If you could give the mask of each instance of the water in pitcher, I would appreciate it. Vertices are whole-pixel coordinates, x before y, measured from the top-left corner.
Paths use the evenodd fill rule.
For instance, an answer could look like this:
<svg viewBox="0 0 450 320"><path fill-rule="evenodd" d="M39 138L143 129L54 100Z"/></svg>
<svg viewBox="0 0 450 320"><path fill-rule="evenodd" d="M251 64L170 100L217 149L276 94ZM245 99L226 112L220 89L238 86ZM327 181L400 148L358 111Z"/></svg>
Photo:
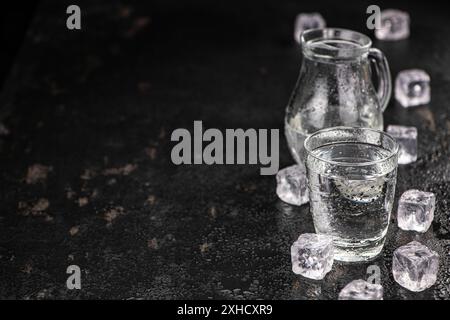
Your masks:
<svg viewBox="0 0 450 320"><path fill-rule="evenodd" d="M303 164L305 154L304 147L304 141L309 134L302 132L301 128L295 128L286 122L285 125L285 134L289 149L295 161L299 164Z"/></svg>
<svg viewBox="0 0 450 320"><path fill-rule="evenodd" d="M391 211L393 203L396 178L396 169L381 163L368 166L351 164L358 164L385 159L391 152L376 145L354 142L345 142L322 146L312 151L312 157L308 157L308 175L310 191L310 203L316 232L331 235L334 239L336 259L346 261L359 261L376 256L382 249L387 231ZM349 165L330 167L334 162L349 164ZM329 162L326 167L322 161L314 158L314 155Z"/></svg>
<svg viewBox="0 0 450 320"><path fill-rule="evenodd" d="M302 165L304 161L305 157L304 142L308 135L312 133L318 129L314 130L310 128L309 132L304 129L297 117L285 121L285 134L288 146L292 156L297 163ZM376 110L377 109L370 106L361 108L363 110L368 110L366 114L362 114L358 121L352 123L351 121L342 121L338 122L338 125L352 125L358 127L366 127L381 130L383 129L383 122L379 115L374 115L375 112L372 112L372 109ZM331 123L329 126L332 127Z"/></svg>

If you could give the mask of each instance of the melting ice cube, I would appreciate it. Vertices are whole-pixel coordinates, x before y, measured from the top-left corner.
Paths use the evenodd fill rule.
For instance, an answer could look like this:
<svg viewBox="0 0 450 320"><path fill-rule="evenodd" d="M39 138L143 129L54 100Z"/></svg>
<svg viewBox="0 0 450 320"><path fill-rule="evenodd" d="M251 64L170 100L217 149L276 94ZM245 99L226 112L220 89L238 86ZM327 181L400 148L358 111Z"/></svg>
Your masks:
<svg viewBox="0 0 450 320"><path fill-rule="evenodd" d="M291 245L291 251L292 269L294 273L298 274L311 279L320 280L324 278L327 273L331 270L333 263L333 245L331 236L308 233L299 236L298 240Z"/></svg>
<svg viewBox="0 0 450 320"><path fill-rule="evenodd" d="M277 184L276 192L279 198L285 202L295 205L301 205L307 203L309 199L307 184L306 172L304 167L299 165L292 165L294 166L287 167L279 171L276 176Z"/></svg>
<svg viewBox="0 0 450 320"><path fill-rule="evenodd" d="M437 278L439 259L438 254L427 247L416 241L412 241L406 245L400 247L394 251L392 270L395 281L408 290L416 292L422 291L432 286L435 282Z"/></svg>
<svg viewBox="0 0 450 320"><path fill-rule="evenodd" d="M417 161L417 130L415 127L411 127L396 125L389 125L386 130L386 132L393 136L399 144L399 151L398 164L408 164Z"/></svg>
<svg viewBox="0 0 450 320"><path fill-rule="evenodd" d="M404 70L399 73L396 78L395 85L395 97L398 102L404 107L409 107L427 104L430 102L430 77L425 71L418 69L411 69L407 70Z"/></svg>
<svg viewBox="0 0 450 320"><path fill-rule="evenodd" d="M394 9L388 9L381 12L381 28L375 30L375 35L377 39L384 40L400 40L408 38L410 33L410 27L409 29L410 21L409 14L403 11Z"/></svg>
<svg viewBox="0 0 450 320"><path fill-rule="evenodd" d="M360 280L355 280L351 282L343 288L339 294L338 300L383 300L383 287L379 284L372 284L366 281L359 279Z"/></svg>
<svg viewBox="0 0 450 320"><path fill-rule="evenodd" d="M321 29L326 27L326 23L324 19L320 13L315 12L313 13L302 13L297 15L295 23L294 32L294 38L296 42L300 43L300 38L303 31L310 29Z"/></svg>
<svg viewBox="0 0 450 320"><path fill-rule="evenodd" d="M422 232L426 232L429 228L434 218L435 202L435 195L430 192L426 192L412 189L405 192L400 197L397 215L397 219L398 225L401 229Z"/></svg>

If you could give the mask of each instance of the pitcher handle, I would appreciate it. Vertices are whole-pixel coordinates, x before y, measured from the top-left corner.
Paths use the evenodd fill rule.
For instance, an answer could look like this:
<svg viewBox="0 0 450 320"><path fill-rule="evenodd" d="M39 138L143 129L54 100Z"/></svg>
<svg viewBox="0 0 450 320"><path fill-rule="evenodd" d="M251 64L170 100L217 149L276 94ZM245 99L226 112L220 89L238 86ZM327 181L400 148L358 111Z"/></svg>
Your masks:
<svg viewBox="0 0 450 320"><path fill-rule="evenodd" d="M386 58L384 54L378 49L374 48L369 48L369 58L374 62L375 70L377 74L379 79L378 88L378 93L377 93L381 108L384 113L384 111L388 105L391 94L392 88L391 76L389 66Z"/></svg>

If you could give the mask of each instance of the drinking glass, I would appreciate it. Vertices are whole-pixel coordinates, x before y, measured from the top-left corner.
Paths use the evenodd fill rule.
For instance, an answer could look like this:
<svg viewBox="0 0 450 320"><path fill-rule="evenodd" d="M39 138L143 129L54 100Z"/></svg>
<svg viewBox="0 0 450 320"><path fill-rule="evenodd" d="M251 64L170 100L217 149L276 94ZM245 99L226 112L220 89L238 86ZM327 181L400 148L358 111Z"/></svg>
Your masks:
<svg viewBox="0 0 450 320"><path fill-rule="evenodd" d="M305 164L307 171L310 202L310 208L313 218L316 233L331 235L335 246L335 259L348 262L370 260L380 253L383 247L393 205L397 171L398 145L394 138L381 131L368 128L344 127L334 127L317 131L308 137L304 143L306 154Z"/></svg>

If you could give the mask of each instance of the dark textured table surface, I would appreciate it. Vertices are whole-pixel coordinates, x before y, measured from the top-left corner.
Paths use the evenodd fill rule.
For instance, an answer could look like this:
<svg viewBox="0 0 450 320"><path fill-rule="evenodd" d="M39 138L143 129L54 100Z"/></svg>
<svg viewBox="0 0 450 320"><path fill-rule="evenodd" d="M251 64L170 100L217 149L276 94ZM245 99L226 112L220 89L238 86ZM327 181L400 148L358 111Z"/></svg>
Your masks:
<svg viewBox="0 0 450 320"><path fill-rule="evenodd" d="M0 104L1 135L0 140L0 298L36 299L71 298L160 299L224 298L229 299L335 299L340 289L351 280L366 277L366 267L374 263L381 268L385 299L448 299L450 295L450 103L450 37L449 12L430 5L388 4L411 12L411 39L398 42L373 42L388 56L393 76L403 69L414 67L426 70L432 77L432 100L429 105L406 110L392 100L385 114L385 124L413 125L419 129L419 159L415 163L399 167L396 199L404 191L412 187L434 192L437 197L435 220L428 232L420 235L396 228L396 201L385 249L380 257L367 264L336 264L323 281L309 281L292 273L289 248L299 234L314 231L308 205L294 207L277 200L274 176L259 176L259 166L243 165L211 166L204 165L174 166L170 159L170 133L177 128L192 129L194 120L203 120L204 128L283 128L284 109L294 86L301 60L299 49L292 40L293 19L298 12L321 11L330 26L350 28L370 34L365 25L367 2L323 3L319 1L255 2L246 4L206 1L182 5L176 1L136 2L108 1L78 2L82 10L82 31L68 31L65 26L67 1L44 1L39 6L11 73L2 90ZM390 269L393 249L416 238L440 254L440 269L437 284L422 293L410 293L394 282ZM66 289L66 267L73 264L80 266L82 273L82 290ZM293 163L283 137L280 147L281 168Z"/></svg>

